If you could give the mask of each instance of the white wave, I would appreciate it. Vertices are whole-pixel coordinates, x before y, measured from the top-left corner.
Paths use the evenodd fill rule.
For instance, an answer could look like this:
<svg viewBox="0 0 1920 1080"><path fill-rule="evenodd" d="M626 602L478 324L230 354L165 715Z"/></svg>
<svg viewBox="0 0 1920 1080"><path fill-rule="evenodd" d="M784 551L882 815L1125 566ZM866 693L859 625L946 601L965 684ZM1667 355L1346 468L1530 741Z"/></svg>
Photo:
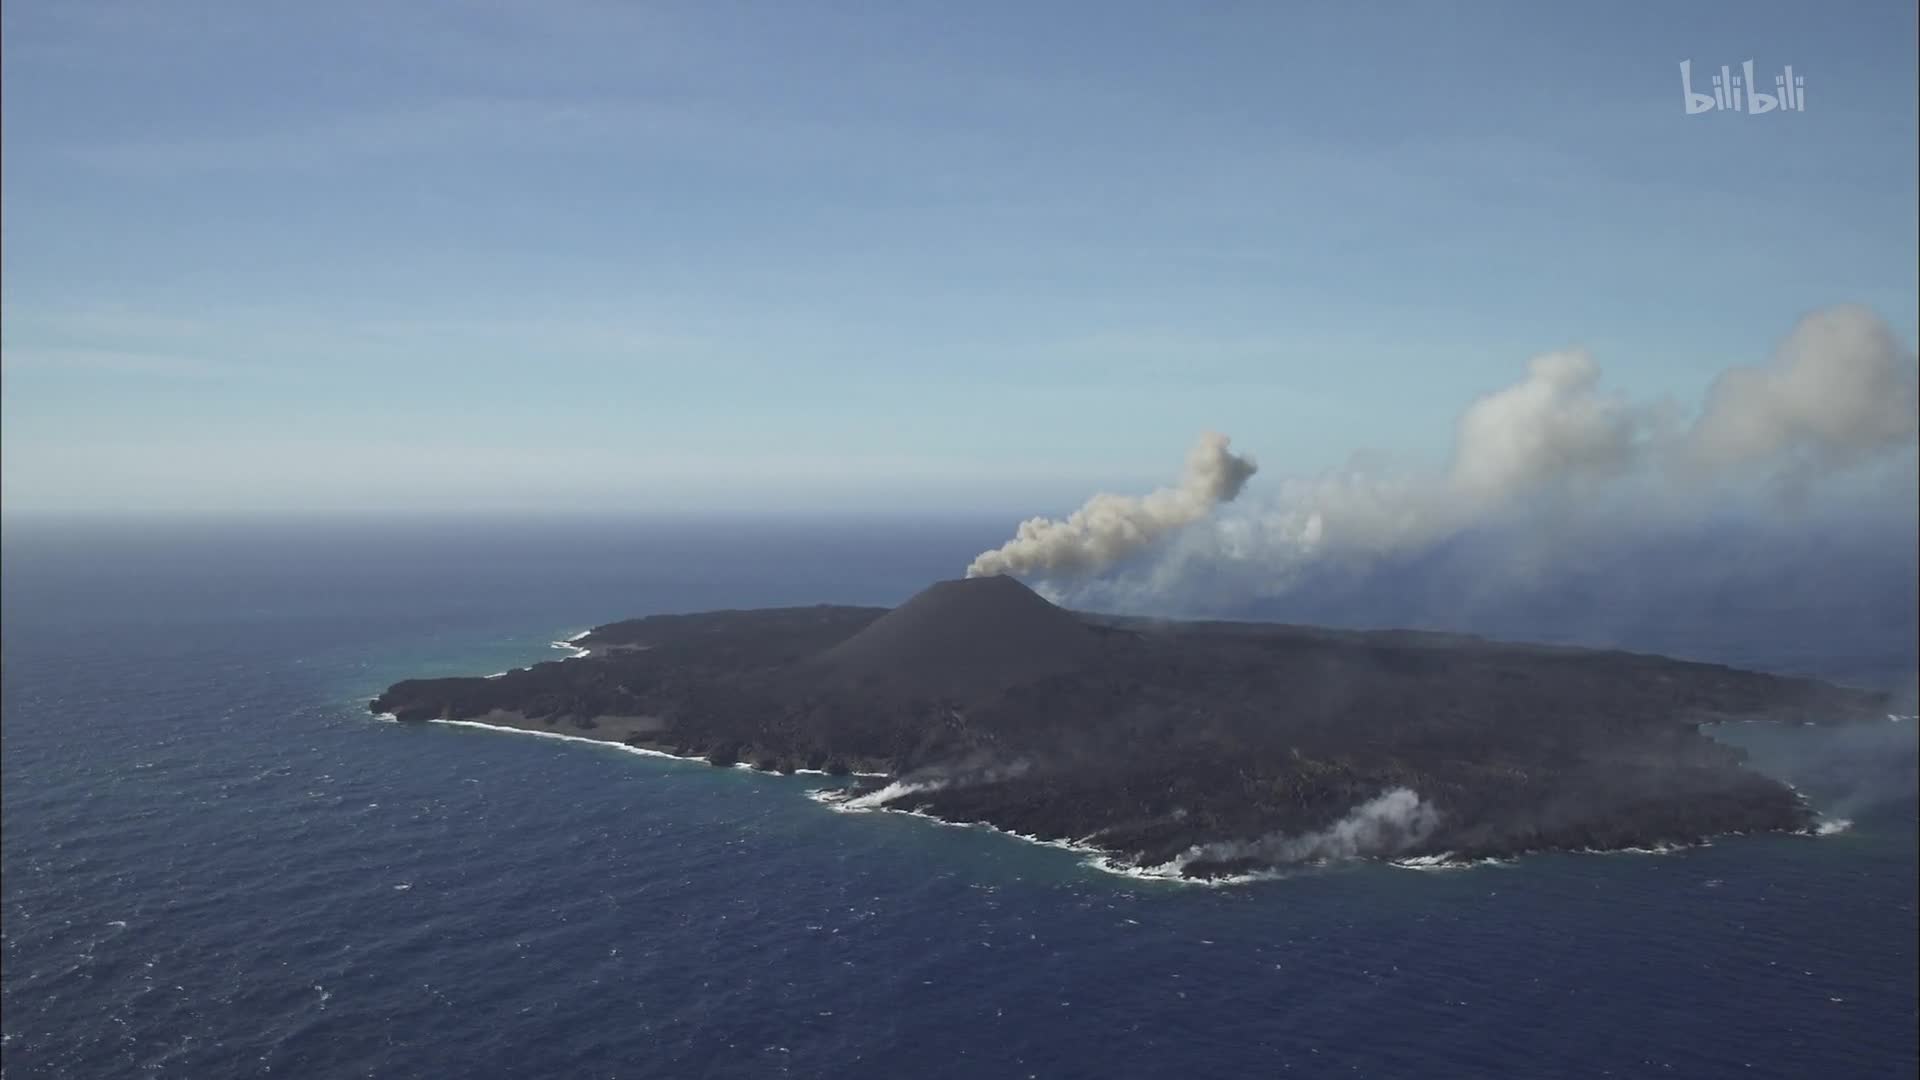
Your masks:
<svg viewBox="0 0 1920 1080"><path fill-rule="evenodd" d="M1640 846L1612 848L1548 849L1541 851L1529 850L1521 854L1550 854L1559 853L1590 856L1643 855L1669 855L1682 853L1697 848L1713 847L1711 840L1701 840L1696 842L1660 842L1650 846Z"/></svg>
<svg viewBox="0 0 1920 1080"><path fill-rule="evenodd" d="M805 795L837 812L850 813L881 812L919 818L944 827L986 830L995 834L1038 846L1060 850L1081 856L1081 864L1097 871L1134 880L1196 886L1219 887L1284 876L1277 872L1257 872L1206 879L1182 876L1171 863L1153 867L1138 866L1084 839L1078 840L1050 839L1005 829L985 821L957 821L946 819L920 809L901 809L884 804L918 790L941 786L937 783L919 784L896 781L859 797L844 789L810 789Z"/></svg>
<svg viewBox="0 0 1920 1080"><path fill-rule="evenodd" d="M712 767L712 763L705 756L681 755L609 740L470 720L436 719L428 722L596 745L642 756L661 758ZM838 802L847 793L829 790L807 792L808 796L822 802ZM736 762L731 767L764 775L788 776L776 770L763 770L747 762ZM854 777L887 778L889 773L852 773ZM821 770L799 770L825 775ZM912 785L915 789L936 785ZM398 719L390 714L383 714L387 719ZM872 809L863 805L860 809Z"/></svg>
<svg viewBox="0 0 1920 1080"><path fill-rule="evenodd" d="M511 670L497 672L484 676L484 678L489 680L501 678L511 673Z"/></svg>
<svg viewBox="0 0 1920 1080"><path fill-rule="evenodd" d="M641 756L661 758L677 761L708 763L704 758L683 756L661 751L608 740L467 720L435 719L428 722L559 740L584 743L613 749Z"/></svg>
<svg viewBox="0 0 1920 1080"><path fill-rule="evenodd" d="M586 658L592 655L592 650L577 644L593 632L589 629L549 643L551 648L569 652L573 654L568 659L577 659Z"/></svg>
<svg viewBox="0 0 1920 1080"><path fill-rule="evenodd" d="M1451 852L1443 852L1434 855L1414 856L1389 861L1387 865L1397 869L1428 872L1446 872L1488 867L1507 867L1517 864L1517 859L1490 856L1472 859L1461 859Z"/></svg>
<svg viewBox="0 0 1920 1080"><path fill-rule="evenodd" d="M1189 876L1184 873L1185 859L1180 857L1158 865L1143 866L1106 853L1090 856L1082 864L1103 872L1136 880L1215 888L1244 885L1256 882L1281 880L1297 874L1300 865L1322 866L1327 860L1317 860L1289 868L1267 867L1233 874L1204 877Z"/></svg>
<svg viewBox="0 0 1920 1080"><path fill-rule="evenodd" d="M398 718L397 714L390 712L382 712L375 715L375 719L388 722L398 722Z"/></svg>
<svg viewBox="0 0 1920 1080"><path fill-rule="evenodd" d="M808 792L809 796L838 812L849 813L869 812L886 809L886 803L918 791L935 790L945 785L939 782L910 783L902 781L893 781L876 790L857 796L843 790L824 789Z"/></svg>
<svg viewBox="0 0 1920 1080"><path fill-rule="evenodd" d="M1854 824L1850 819L1840 818L1835 818L1822 821L1815 827L1814 832L1815 836L1824 836L1835 835L1849 831Z"/></svg>

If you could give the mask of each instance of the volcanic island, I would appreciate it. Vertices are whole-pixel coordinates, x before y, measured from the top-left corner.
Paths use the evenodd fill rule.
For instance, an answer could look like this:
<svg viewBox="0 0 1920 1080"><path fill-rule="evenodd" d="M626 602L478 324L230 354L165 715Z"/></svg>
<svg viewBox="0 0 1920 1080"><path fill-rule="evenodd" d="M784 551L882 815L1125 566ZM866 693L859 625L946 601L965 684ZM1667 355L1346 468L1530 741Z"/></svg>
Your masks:
<svg viewBox="0 0 1920 1080"><path fill-rule="evenodd" d="M895 608L821 606L658 615L603 625L574 640L577 656L492 676L402 680L369 706L402 722L461 721L602 740L719 765L840 776L838 799L996 829L1087 851L1109 869L1192 879L1224 879L1337 856L1389 857L1409 865L1445 865L1540 851L1649 849L1694 844L1723 833L1814 830L1815 815L1791 787L1745 767L1744 752L1705 735L1700 725L1737 719L1837 723L1887 716L1887 695L1810 680L1618 651L1510 643L1421 631L1350 631L1271 623L1164 620L1073 612L1049 602L1013 577L996 575L938 582Z"/></svg>

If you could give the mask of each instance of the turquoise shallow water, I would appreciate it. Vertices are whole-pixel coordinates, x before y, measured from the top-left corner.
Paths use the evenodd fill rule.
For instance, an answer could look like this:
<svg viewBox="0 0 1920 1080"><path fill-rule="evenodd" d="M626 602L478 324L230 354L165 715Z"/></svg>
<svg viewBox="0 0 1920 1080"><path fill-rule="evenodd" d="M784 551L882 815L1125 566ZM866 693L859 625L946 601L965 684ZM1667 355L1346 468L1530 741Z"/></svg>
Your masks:
<svg viewBox="0 0 1920 1080"><path fill-rule="evenodd" d="M1360 863L1229 890L1134 882L1089 870L1073 854L897 815L838 815L804 797L817 782L636 757L616 750L457 728L381 724L361 704L390 680L420 673L484 672L555 656L546 642L604 619L663 610L829 599L887 603L938 573L978 539L961 528L861 555L847 536L802 536L784 567L749 542L733 548L694 533L542 535L230 538L193 534L8 551L4 702L4 1069L8 1077L305 1076L1214 1075L1912 1076L1915 1064L1916 811L1898 737L1755 727L1727 733L1856 823L1833 838L1750 837L1665 856L1554 856L1468 871L1425 874Z"/></svg>

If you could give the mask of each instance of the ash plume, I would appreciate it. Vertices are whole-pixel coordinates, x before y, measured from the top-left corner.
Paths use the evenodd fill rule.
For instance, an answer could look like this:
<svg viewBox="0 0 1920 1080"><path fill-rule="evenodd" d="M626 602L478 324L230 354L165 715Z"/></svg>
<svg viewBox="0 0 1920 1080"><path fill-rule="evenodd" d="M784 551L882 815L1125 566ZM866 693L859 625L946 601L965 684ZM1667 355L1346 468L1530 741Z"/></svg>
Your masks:
<svg viewBox="0 0 1920 1080"><path fill-rule="evenodd" d="M1843 305L1814 312L1797 323L1764 363L1728 368L1712 382L1695 409L1670 401L1636 401L1606 389L1598 360L1581 350L1561 351L1534 358L1519 381L1475 399L1459 416L1444 467L1429 470L1387 469L1358 452L1344 467L1316 476L1291 476L1267 484L1263 499L1209 515L1116 575L1081 580L1053 594L1063 602L1112 610L1207 611L1251 599L1285 595L1307 581L1355 580L1370 567L1498 534L1502 561L1488 570L1487 591L1597 557L1597 547L1745 515L1779 527L1793 510L1818 528L1835 529L1849 507L1884 515L1912 502L1918 433L1915 352L1867 308ZM1070 523L1028 523L1017 541L975 563L983 571L1047 574L1101 569L1146 545L1060 544L1086 532ZM1067 555L1041 558L1057 544Z"/></svg>
<svg viewBox="0 0 1920 1080"><path fill-rule="evenodd" d="M1459 421L1448 483L1459 497L1476 502L1498 502L1541 487L1615 476L1630 468L1641 451L1648 413L1598 391L1600 368L1584 350L1546 354L1532 360L1523 382L1483 397L1468 408Z"/></svg>
<svg viewBox="0 0 1920 1080"><path fill-rule="evenodd" d="M1062 521L1037 517L1021 523L1013 539L976 557L966 571L969 578L1000 574L1073 575L1097 571L1142 551L1170 532L1205 518L1217 505L1233 500L1258 467L1252 459L1231 453L1227 436L1209 432L1202 435L1187 457L1185 471L1180 484L1141 496L1098 494Z"/></svg>
<svg viewBox="0 0 1920 1080"><path fill-rule="evenodd" d="M1915 359L1886 324L1865 309L1851 306L1817 311L1802 320L1780 346L1769 366L1733 368L1721 375L1708 391L1704 408L1681 448L1687 466L1708 473L1768 466L1789 471L1836 468L1913 445L1916 435Z"/></svg>

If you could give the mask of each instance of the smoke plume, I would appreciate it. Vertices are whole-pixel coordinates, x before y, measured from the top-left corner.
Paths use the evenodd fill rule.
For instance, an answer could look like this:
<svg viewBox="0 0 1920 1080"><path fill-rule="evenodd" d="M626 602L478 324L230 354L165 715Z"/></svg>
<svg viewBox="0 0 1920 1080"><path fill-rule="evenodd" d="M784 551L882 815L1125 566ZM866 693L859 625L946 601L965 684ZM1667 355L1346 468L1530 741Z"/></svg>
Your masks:
<svg viewBox="0 0 1920 1080"><path fill-rule="evenodd" d="M977 753L958 761L916 769L906 776L864 794L852 795L838 791L819 791L820 800L840 812L865 812L889 809L891 804L910 795L949 788L1002 782L1025 775L1033 765L1026 757L1003 762L988 754Z"/></svg>
<svg viewBox="0 0 1920 1080"><path fill-rule="evenodd" d="M1915 357L1883 322L1866 309L1840 306L1815 313L1801 320L1766 367L1739 367L1727 371L1710 387L1702 413L1682 447L1688 467L1709 472L1770 467L1792 473L1808 469L1834 469L1914 444L1916 433Z"/></svg>
<svg viewBox="0 0 1920 1080"><path fill-rule="evenodd" d="M1230 452L1228 437L1206 432L1188 454L1184 476L1178 486L1159 489L1145 496L1097 495L1062 521L1037 517L1021 523L1013 539L976 557L966 572L969 578L1001 574L1074 575L1102 569L1143 550L1172 531L1204 518L1216 505L1233 500L1258 467L1253 460Z"/></svg>
<svg viewBox="0 0 1920 1080"><path fill-rule="evenodd" d="M1540 487L1619 475L1634 463L1644 437L1645 412L1598 392L1599 366L1583 351L1552 353L1533 359L1523 382L1479 399L1460 417L1449 481L1459 497L1478 503L1498 502Z"/></svg>
<svg viewBox="0 0 1920 1080"><path fill-rule="evenodd" d="M1195 469L1181 488L1139 500L1100 497L1065 522L1029 521L1011 543L976 560L972 573L1015 572L1068 584L1048 591L1063 602L1112 610L1207 611L1292 592L1301 584L1353 579L1385 561L1412 559L1466 538L1502 537L1501 559L1487 587L1593 560L1597 544L1691 527L1745 513L1779 522L1785 509L1847 504L1882 514L1912 507L1917 434L1916 355L1886 324L1865 308L1846 306L1817 311L1798 323L1766 362L1723 371L1694 410L1669 401L1634 401L1605 389L1597 360L1581 350L1537 356L1516 383L1478 398L1460 414L1445 467L1428 471L1387 469L1357 453L1347 466L1322 475L1285 477L1267 485L1262 499L1210 515L1207 508L1235 492L1248 471ZM1196 461L1232 461L1220 439L1196 451ZM1144 559L1121 563L1179 524L1188 524Z"/></svg>

